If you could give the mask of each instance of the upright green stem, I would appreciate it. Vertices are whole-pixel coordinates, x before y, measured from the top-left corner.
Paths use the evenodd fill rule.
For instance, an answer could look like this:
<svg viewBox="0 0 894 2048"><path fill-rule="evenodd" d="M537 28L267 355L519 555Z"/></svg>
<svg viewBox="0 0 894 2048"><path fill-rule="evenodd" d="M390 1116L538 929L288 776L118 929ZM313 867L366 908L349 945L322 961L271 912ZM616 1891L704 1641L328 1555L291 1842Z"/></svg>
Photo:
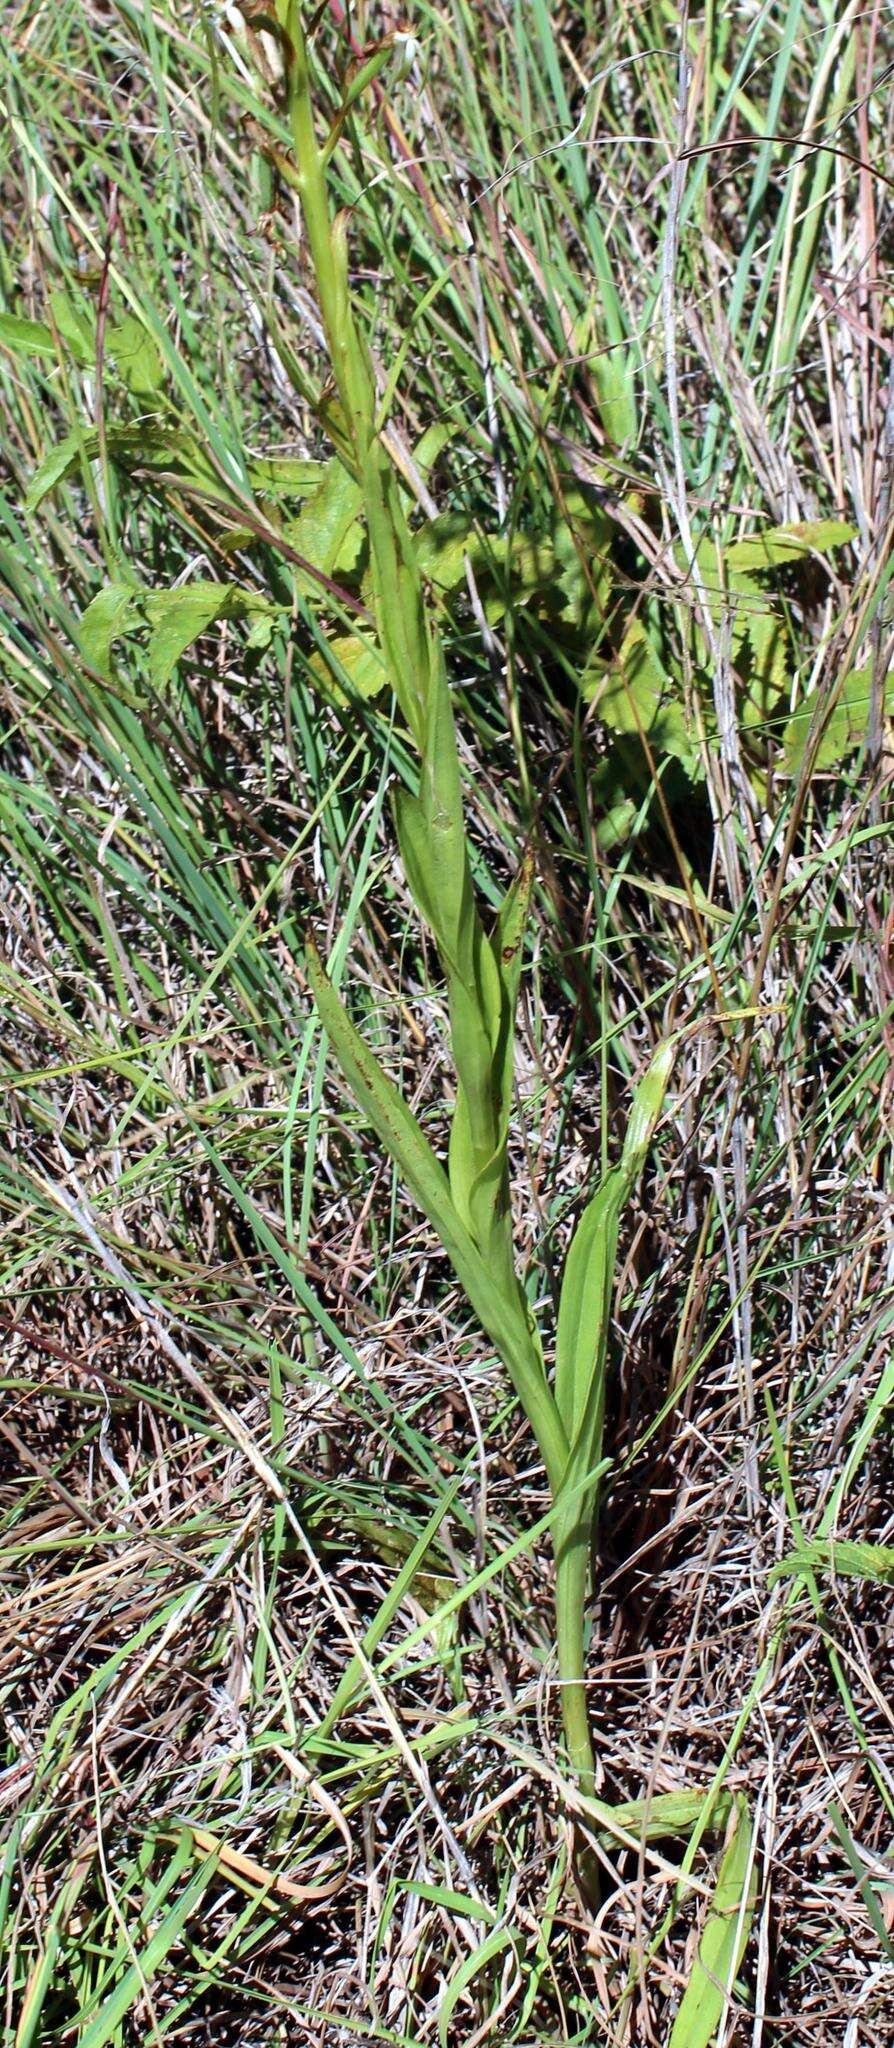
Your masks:
<svg viewBox="0 0 894 2048"><path fill-rule="evenodd" d="M425 593L394 470L376 430L375 380L369 354L352 312L344 219L330 215L325 158L316 137L307 48L298 0L277 0L278 17L288 42L289 122L296 161L295 178L350 462L363 491L370 541L374 617L390 681L420 754L420 796L397 800L398 833L407 877L419 910L435 934L447 981L451 1037L459 1087L450 1140L449 1215L430 1167L423 1161L423 1178L439 1213L442 1239L459 1267L470 1301L496 1343L537 1438L554 1500L560 1504L571 1461L572 1441L546 1376L538 1333L515 1270L506 1150L513 1067L514 1017L526 910L532 877L527 867L506 899L494 942L486 936L475 906L463 813L458 748L442 649L429 621ZM581 1488L556 1520L557 1643L564 1732L570 1760L584 1790L593 1790L594 1768L584 1689L583 1628L593 1490ZM388 1106L388 1083L370 1078L369 1060L335 1006L329 1027L349 1080L379 1120L380 1133L403 1164L421 1155ZM317 973L318 1002L337 1002Z"/></svg>
<svg viewBox="0 0 894 2048"><path fill-rule="evenodd" d="M587 1795L595 1795L595 1762L591 1739L585 1680L584 1617L586 1608L593 1512L592 1496L582 1509L579 1501L555 1518L553 1537L556 1565L556 1643L563 1727L570 1762L581 1789Z"/></svg>

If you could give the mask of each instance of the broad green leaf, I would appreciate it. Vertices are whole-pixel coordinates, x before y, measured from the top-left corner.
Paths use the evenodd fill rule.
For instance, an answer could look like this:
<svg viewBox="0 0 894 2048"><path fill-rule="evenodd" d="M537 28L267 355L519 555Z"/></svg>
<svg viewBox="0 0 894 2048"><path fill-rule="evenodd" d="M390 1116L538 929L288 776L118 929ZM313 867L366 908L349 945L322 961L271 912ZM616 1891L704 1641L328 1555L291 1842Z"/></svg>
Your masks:
<svg viewBox="0 0 894 2048"><path fill-rule="evenodd" d="M60 288L50 294L50 306L53 318L60 337L76 361L85 368L95 361L95 334L96 324L92 309L88 310Z"/></svg>
<svg viewBox="0 0 894 2048"><path fill-rule="evenodd" d="M661 1045L636 1089L629 1114L621 1162L606 1177L581 1216L569 1247L561 1289L557 1331L555 1393L558 1410L570 1443L569 1480L597 1461L600 1449L609 1318L621 1213L644 1163L656 1123L662 1110L674 1057L673 1042Z"/></svg>
<svg viewBox="0 0 894 2048"><path fill-rule="evenodd" d="M261 593L239 591L233 585L200 581L173 590L146 592L142 604L151 629L148 651L148 666L151 679L157 689L168 681L184 652L210 625L219 619L250 615L261 621L265 629L276 609Z"/></svg>
<svg viewBox="0 0 894 2048"><path fill-rule="evenodd" d="M514 1025L516 1007L524 954L524 942L527 929L534 878L534 854L529 850L523 857L517 875L508 889L499 913L494 941L500 976L508 1002L511 1029Z"/></svg>
<svg viewBox="0 0 894 2048"><path fill-rule="evenodd" d="M856 528L848 522L836 519L818 519L763 530L731 544L723 552L724 563L732 573L739 571L758 573L762 570L803 559L814 553L829 553L856 538Z"/></svg>
<svg viewBox="0 0 894 2048"><path fill-rule="evenodd" d="M249 479L253 490L260 496L275 499L301 498L318 488L322 482L328 465L320 461L295 457L266 456L249 458L247 465Z"/></svg>
<svg viewBox="0 0 894 2048"><path fill-rule="evenodd" d="M708 2048L718 2029L746 1948L752 1922L756 1895L756 1877L752 1857L752 1827L744 1796L736 1797L733 1824L691 1974L670 2035L669 2048Z"/></svg>
<svg viewBox="0 0 894 2048"><path fill-rule="evenodd" d="M203 495L230 506L236 501L194 438L156 422L141 421L134 424L109 424L106 434L106 452L129 477L134 471L160 475L176 489L200 488ZM49 450L31 479L25 502L28 509L36 509L48 493L69 475L79 470L82 457L92 461L99 454L99 437L95 428L85 426L81 432L72 432Z"/></svg>
<svg viewBox="0 0 894 2048"><path fill-rule="evenodd" d="M506 1003L493 950L476 918L477 957L475 987L470 991L455 974L449 977L451 1044L458 1075L457 1096L450 1132L449 1173L452 1196L480 1251L497 1264L510 1261L505 1222L509 1205L505 1155L505 1135L510 1105L503 1092Z"/></svg>
<svg viewBox="0 0 894 2048"><path fill-rule="evenodd" d="M151 396L163 381L164 371L160 353L153 337L136 315L127 314L118 322L110 323L106 331L106 350L129 389L141 396ZM94 362L96 351L96 322L92 311L80 306L62 290L52 293L50 302L58 338L81 366L88 366ZM56 360L58 356L58 342L49 323L0 313L0 343L18 353Z"/></svg>
<svg viewBox="0 0 894 2048"><path fill-rule="evenodd" d="M508 1210L505 1161L505 1140L510 1106L514 1015L524 929L532 879L531 862L525 863L517 884L509 894L493 945L485 935L473 903L455 770L455 745L451 732L429 727L420 799L401 791L396 800L397 825L403 863L415 901L436 938L448 978L452 1048L458 1076L457 1097L450 1131L449 1174L451 1193L461 1218L481 1251L506 1265L508 1249L503 1222ZM445 688L442 698L452 715Z"/></svg>
<svg viewBox="0 0 894 2048"><path fill-rule="evenodd" d="M562 1283L557 1328L555 1394L558 1409L570 1443L576 1439L589 1402L597 1417L601 1411L611 1296L620 1217L627 1180L619 1167L609 1174L580 1217L567 1254Z"/></svg>
<svg viewBox="0 0 894 2048"><path fill-rule="evenodd" d="M461 786L453 708L441 657L437 658L429 686L418 802L420 828L415 847L423 862L426 898L433 916L433 927L442 956L468 990L475 988L477 978L475 953L479 928L472 895L465 836Z"/></svg>
<svg viewBox="0 0 894 2048"><path fill-rule="evenodd" d="M157 343L152 335L135 314L128 314L108 329L106 346L123 381L129 390L139 397L152 397L164 382L165 369Z"/></svg>
<svg viewBox="0 0 894 2048"><path fill-rule="evenodd" d="M574 488L564 492L561 513L557 512L552 525L561 602L560 615L578 633L587 634L590 646L600 637L610 614L615 579L610 547L615 531L611 517Z"/></svg>
<svg viewBox="0 0 894 2048"><path fill-rule="evenodd" d="M661 1043L636 1089L628 1117L622 1154L622 1167L631 1186L643 1167L655 1129L662 1112L676 1054L676 1046L673 1039Z"/></svg>
<svg viewBox="0 0 894 2048"><path fill-rule="evenodd" d="M773 1583L780 1577L815 1571L877 1583L894 1583L894 1547L859 1541L829 1538L805 1540L798 1550L789 1554L772 1567L768 1575L769 1582Z"/></svg>
<svg viewBox="0 0 894 2048"><path fill-rule="evenodd" d="M598 817L595 828L596 844L601 852L607 853L626 842L634 831L643 806L631 797L621 797L615 802L610 802L602 816ZM599 764L602 768L619 770L621 764L614 761L614 752L609 761ZM612 777L616 786L622 786L623 779L619 771ZM602 789L594 776L594 794L602 795ZM600 784L609 780L606 775L600 778Z"/></svg>
<svg viewBox="0 0 894 2048"><path fill-rule="evenodd" d="M439 457L457 434L457 426L446 421L436 421L426 428L413 448L413 462L420 475L425 479L429 476Z"/></svg>
<svg viewBox="0 0 894 2048"><path fill-rule="evenodd" d="M107 679L111 673L111 652L115 639L124 632L135 601L139 596L133 585L115 580L103 588L90 603L82 616L78 631L78 644L86 662Z"/></svg>
<svg viewBox="0 0 894 2048"><path fill-rule="evenodd" d="M359 516L364 502L360 487L339 459L334 457L327 466L322 479L296 519L287 524L285 535L290 545L324 574L349 573L356 566L364 541L364 533ZM305 595L316 596L320 587L312 578L304 578L298 571L297 580Z"/></svg>
<svg viewBox="0 0 894 2048"><path fill-rule="evenodd" d="M381 652L369 638L358 633L331 636L327 642L327 655L318 648L308 664L311 673L327 695L342 703L349 701L349 693L368 701L374 699L388 685L388 675Z"/></svg>
<svg viewBox="0 0 894 2048"><path fill-rule="evenodd" d="M606 1846L617 1845L620 1834L648 1843L691 1834L693 1828L701 1822L708 1796L704 1791L681 1790L609 1805L594 1798L586 1798L583 1803L585 1813L596 1822L600 1840ZM711 1831L716 1834L725 1829L733 1806L732 1795L723 1790L713 1796L711 1807Z"/></svg>
<svg viewBox="0 0 894 2048"><path fill-rule="evenodd" d="M70 433L48 450L43 460L33 474L25 498L26 509L35 510L45 497L79 465L83 453L88 459L98 453L98 436L89 430L82 433Z"/></svg>
<svg viewBox="0 0 894 2048"><path fill-rule="evenodd" d="M481 1262L454 1206L446 1175L413 1113L357 1031L325 973L314 942L307 937L307 972L320 1018L353 1091L389 1153L401 1169L413 1195L436 1230L448 1255L477 1293L483 1276L478 1271Z"/></svg>
<svg viewBox="0 0 894 2048"><path fill-rule="evenodd" d="M780 599L752 576L737 572L729 575L726 602L732 607L732 651L738 667L750 671L741 716L742 728L764 725L789 682L791 654L785 609ZM715 617L723 609L720 603L715 609Z"/></svg>
<svg viewBox="0 0 894 2048"><path fill-rule="evenodd" d="M868 666L852 670L846 675L837 700L825 723L819 745L813 759L814 773L837 767L867 738L871 689L871 671ZM787 721L782 737L782 752L786 769L793 776L800 773L807 751L814 720L829 692L823 685L806 696ZM894 678L887 678L884 685L884 706L887 716L894 710Z"/></svg>
<svg viewBox="0 0 894 2048"><path fill-rule="evenodd" d="M239 590L236 586L205 581L168 591L147 590L116 580L99 592L83 614L77 638L85 659L104 676L110 673L111 651L116 638L149 624L151 630L147 656L150 677L157 688L166 683L183 653L206 628L218 618L247 618L252 621L246 643L253 648L267 646L278 608L260 592Z"/></svg>
<svg viewBox="0 0 894 2048"><path fill-rule="evenodd" d="M631 619L617 654L611 661L593 658L581 678L581 691L586 701L594 704L597 717L612 731L624 736L644 733L657 757L672 755L689 768L697 761L696 745L687 728L678 681L668 675L640 619Z"/></svg>
<svg viewBox="0 0 894 2048"><path fill-rule="evenodd" d="M17 354L46 357L55 360L57 356L57 344L50 328L46 323L2 312L0 316L0 345Z"/></svg>
<svg viewBox="0 0 894 2048"><path fill-rule="evenodd" d="M478 545L475 529L462 513L446 513L422 526L413 537L419 569L424 577L442 591L451 592L464 581L466 558L472 556Z"/></svg>

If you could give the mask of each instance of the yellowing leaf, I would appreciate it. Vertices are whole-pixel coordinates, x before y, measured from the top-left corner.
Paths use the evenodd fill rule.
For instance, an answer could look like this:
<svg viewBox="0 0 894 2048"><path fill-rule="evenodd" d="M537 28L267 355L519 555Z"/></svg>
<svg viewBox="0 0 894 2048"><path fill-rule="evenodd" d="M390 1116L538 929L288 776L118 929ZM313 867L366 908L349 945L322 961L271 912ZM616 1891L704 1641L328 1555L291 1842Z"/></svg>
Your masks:
<svg viewBox="0 0 894 2048"><path fill-rule="evenodd" d="M327 643L327 655L318 649L309 663L310 672L322 686L325 694L344 704L350 693L366 700L374 699L387 685L388 677L382 655L372 640L357 633L331 636Z"/></svg>

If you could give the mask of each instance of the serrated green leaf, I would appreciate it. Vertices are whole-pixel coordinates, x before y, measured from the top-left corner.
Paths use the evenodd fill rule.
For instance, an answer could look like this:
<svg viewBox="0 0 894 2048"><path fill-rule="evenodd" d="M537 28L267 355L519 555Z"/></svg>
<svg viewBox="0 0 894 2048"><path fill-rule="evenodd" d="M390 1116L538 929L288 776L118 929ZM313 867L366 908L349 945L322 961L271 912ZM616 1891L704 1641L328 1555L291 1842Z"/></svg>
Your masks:
<svg viewBox="0 0 894 2048"><path fill-rule="evenodd" d="M733 1825L720 1867L715 1890L700 1941L697 1956L670 2035L669 2048L708 2048L718 2029L746 1947L752 1921L756 1896L756 1876L752 1856L752 1827L745 1799L740 1795L736 1798Z"/></svg>
<svg viewBox="0 0 894 2048"><path fill-rule="evenodd" d="M816 1571L878 1583L894 1583L894 1547L865 1542L832 1538L805 1540L797 1551L790 1553L771 1568L767 1578L771 1584L781 1577Z"/></svg>
<svg viewBox="0 0 894 2048"><path fill-rule="evenodd" d="M871 670L868 666L850 671L845 678L836 702L826 720L818 747L813 757L813 773L840 766L867 736L871 690ZM830 698L828 690L821 686L808 694L786 722L782 739L782 753L786 769L793 776L800 773L808 747L815 716L820 713L822 703ZM894 679L887 678L884 685L884 706L887 716L894 712Z"/></svg>
<svg viewBox="0 0 894 2048"><path fill-rule="evenodd" d="M856 536L856 528L847 521L835 519L818 519L765 529L731 544L723 552L724 562L729 571L758 573L771 567L788 564L816 553L829 553L853 540Z"/></svg>
<svg viewBox="0 0 894 2048"><path fill-rule="evenodd" d="M582 676L581 689L584 700L594 704L598 719L613 732L623 736L644 733L657 757L672 755L693 772L697 766L697 750L686 723L678 680L669 676L642 622L636 617L629 623L617 654L611 662L594 657Z"/></svg>
<svg viewBox="0 0 894 2048"><path fill-rule="evenodd" d="M357 564L364 542L364 533L359 517L364 499L360 487L339 459L334 457L326 467L321 480L296 519L286 526L285 535L290 545L321 571L331 577L337 573L348 574ZM296 579L305 596L318 596L319 586L315 580L296 571Z"/></svg>

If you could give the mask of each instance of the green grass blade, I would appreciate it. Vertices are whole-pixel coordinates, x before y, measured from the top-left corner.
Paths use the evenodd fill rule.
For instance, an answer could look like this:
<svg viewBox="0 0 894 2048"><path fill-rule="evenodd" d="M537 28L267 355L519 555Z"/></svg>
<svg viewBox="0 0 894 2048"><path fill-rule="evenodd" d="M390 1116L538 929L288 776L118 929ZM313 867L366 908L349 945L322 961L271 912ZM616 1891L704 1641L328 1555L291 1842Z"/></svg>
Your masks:
<svg viewBox="0 0 894 2048"><path fill-rule="evenodd" d="M746 1946L755 1909L757 1883L753 1860L753 1832L746 1802L742 1796L737 1797L732 1832L720 1865L716 1886L699 1945L697 1957L670 2035L669 2048L709 2048L723 2017Z"/></svg>

